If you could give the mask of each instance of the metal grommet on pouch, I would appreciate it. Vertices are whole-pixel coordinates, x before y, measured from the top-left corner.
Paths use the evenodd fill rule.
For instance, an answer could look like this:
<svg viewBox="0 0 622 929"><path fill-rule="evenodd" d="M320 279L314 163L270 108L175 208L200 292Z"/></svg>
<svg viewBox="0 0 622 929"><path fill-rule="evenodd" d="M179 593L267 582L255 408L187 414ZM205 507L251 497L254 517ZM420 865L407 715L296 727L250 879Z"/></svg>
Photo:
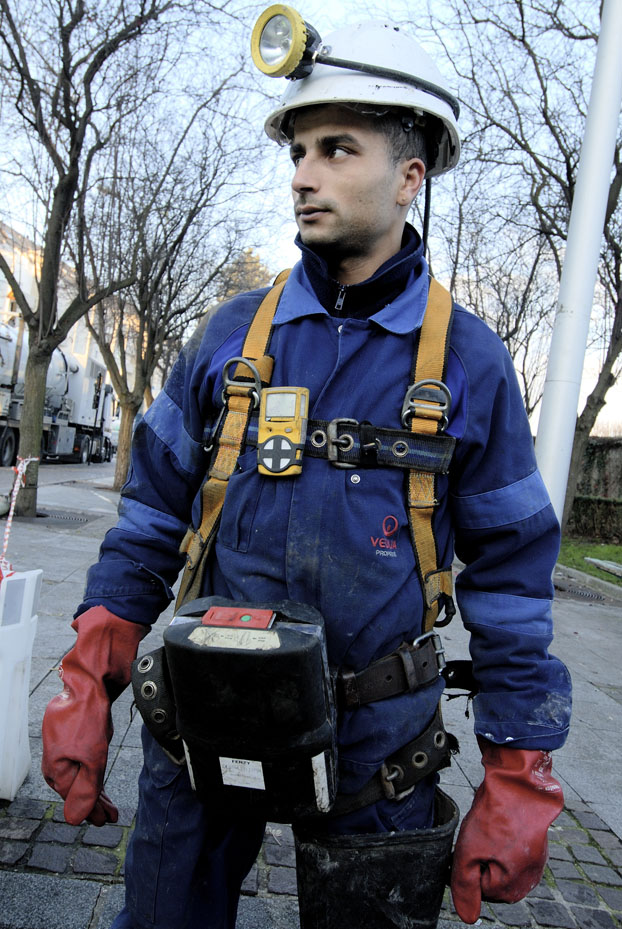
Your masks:
<svg viewBox="0 0 622 929"><path fill-rule="evenodd" d="M186 765L182 741L176 727L176 709L166 661L165 650L161 647L135 660L132 665L131 683L135 702L146 727L172 761L179 766Z"/></svg>

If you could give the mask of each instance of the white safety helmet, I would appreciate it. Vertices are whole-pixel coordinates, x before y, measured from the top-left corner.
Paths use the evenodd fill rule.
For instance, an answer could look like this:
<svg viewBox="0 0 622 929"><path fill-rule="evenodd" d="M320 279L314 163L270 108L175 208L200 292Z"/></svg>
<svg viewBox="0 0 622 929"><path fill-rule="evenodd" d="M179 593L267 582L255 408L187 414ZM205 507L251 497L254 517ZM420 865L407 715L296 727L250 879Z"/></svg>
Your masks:
<svg viewBox="0 0 622 929"><path fill-rule="evenodd" d="M417 42L393 24L370 22L340 29L327 36L316 51L311 72L299 79L292 79L281 101L265 122L265 130L270 138L281 143L288 141L287 130L288 116L295 110L312 105L340 104L369 105L372 112L393 108L406 108L422 119L424 135L438 144L431 146L427 177L438 176L452 169L458 162L460 155L460 143L457 125L459 106L433 61ZM353 70L344 66L344 59L365 69ZM336 59L340 64L321 63Z"/></svg>

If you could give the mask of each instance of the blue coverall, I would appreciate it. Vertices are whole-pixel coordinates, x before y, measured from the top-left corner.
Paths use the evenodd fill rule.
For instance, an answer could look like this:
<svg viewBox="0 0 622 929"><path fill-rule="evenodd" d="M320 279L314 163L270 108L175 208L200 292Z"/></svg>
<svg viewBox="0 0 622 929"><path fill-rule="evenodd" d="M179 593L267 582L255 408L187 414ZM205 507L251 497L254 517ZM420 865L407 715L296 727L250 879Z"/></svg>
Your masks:
<svg viewBox="0 0 622 929"><path fill-rule="evenodd" d="M552 750L566 739L570 709L570 678L564 665L547 651L552 638L551 577L558 549L559 527L535 463L532 439L511 360L500 340L475 315L455 306L446 379L453 399L447 432L458 440L449 476L440 479L434 526L440 567L451 565L454 550L466 566L457 580L456 593L462 619L471 634L471 653L480 690L474 701L475 731L489 740L522 748ZM244 451L229 486L203 592L246 601L297 600L318 607L326 621L329 662L358 671L421 633L423 608L405 505L404 472L396 467L341 471L324 460L306 458L300 476L282 479L258 475L256 447ZM195 527L200 523L200 488L207 470L206 446L220 409L223 364L240 353L249 322L266 290L239 295L210 315L185 348L165 386L135 432L130 476L123 490L118 525L106 534L98 562L90 569L85 598L79 613L99 603L126 620L151 624L172 599L171 588L184 561L177 551L191 516ZM277 310L269 352L276 358L272 384L309 387L311 418L325 420L344 417L400 429L401 404L411 380L416 342L427 300L428 271L418 233L407 225L402 250L363 283L344 288L329 278L323 258L301 244L302 260L293 268ZM264 823L228 823L194 800L185 771L173 766L146 732L137 824L126 862L127 905L113 929L233 928L240 885L260 848ZM418 735L432 718L443 687L441 679L425 688L342 713L338 730L340 791L355 793L394 751ZM428 778L403 802L382 801L337 825L341 831L379 831L430 825L434 778Z"/></svg>

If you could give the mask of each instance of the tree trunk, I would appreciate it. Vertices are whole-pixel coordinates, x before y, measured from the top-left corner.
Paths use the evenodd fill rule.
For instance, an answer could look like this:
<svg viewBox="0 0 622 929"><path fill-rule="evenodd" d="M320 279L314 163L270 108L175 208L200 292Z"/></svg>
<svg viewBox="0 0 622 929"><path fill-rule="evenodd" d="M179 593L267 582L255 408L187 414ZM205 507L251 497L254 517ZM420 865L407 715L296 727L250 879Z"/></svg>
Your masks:
<svg viewBox="0 0 622 929"><path fill-rule="evenodd" d="M565 532L568 521L570 517L578 484L581 474L582 465L585 451L589 437L590 429L580 428L578 419L574 434L564 506L562 522L562 533Z"/></svg>
<svg viewBox="0 0 622 929"><path fill-rule="evenodd" d="M37 344L31 344L26 364L24 388L24 401L20 423L19 458L40 458L42 439L42 428L47 376L51 358L51 351L42 350ZM37 489L39 461L33 461L28 466L25 477L26 483L20 490L16 504L16 515L26 517L35 517L37 512Z"/></svg>
<svg viewBox="0 0 622 929"><path fill-rule="evenodd" d="M140 407L140 403L124 403L121 400L121 414L113 489L120 490L126 481L130 463L133 426L137 411Z"/></svg>

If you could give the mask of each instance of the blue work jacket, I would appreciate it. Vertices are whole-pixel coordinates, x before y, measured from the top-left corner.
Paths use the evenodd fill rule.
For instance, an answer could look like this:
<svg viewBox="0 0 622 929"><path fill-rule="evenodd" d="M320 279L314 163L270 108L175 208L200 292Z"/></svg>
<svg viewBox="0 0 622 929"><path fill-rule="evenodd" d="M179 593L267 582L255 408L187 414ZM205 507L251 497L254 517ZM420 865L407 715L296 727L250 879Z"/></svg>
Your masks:
<svg viewBox="0 0 622 929"><path fill-rule="evenodd" d="M555 749L566 739L570 709L570 678L564 665L547 651L552 638L552 571L558 551L559 527L535 462L532 438L511 360L501 341L475 315L455 306L446 378L453 399L447 432L458 440L449 475L440 477L434 527L440 567L450 566L455 552L466 566L457 579L456 593L462 619L471 634L470 647L480 691L474 701L475 731L491 741L523 748ZM322 459L305 458L300 476L283 478L259 475L255 446L243 450L227 490L220 526L205 580L204 592L246 601L296 600L318 607L326 621L330 664L358 671L422 632L423 602L408 525L404 470L391 467L343 470ZM191 517L195 528L200 522L200 491L208 465L207 447L222 404L222 368L228 359L240 355L248 325L266 290L239 295L213 312L185 347L167 383L135 431L130 475L122 492L118 525L106 534L98 563L89 570L85 599L78 612L100 603L127 620L151 624L173 597L171 588L184 562L178 549ZM367 288L378 308L367 318L335 317L318 298L318 260L307 252L291 272L276 313L269 353L276 358L271 386L300 385L310 390L310 417L320 420L348 418L399 429L402 403L412 377L415 346L427 302L428 274L420 246L378 271ZM389 754L421 732L432 716L443 688L442 679L417 691L344 712L339 725L341 788L355 791L376 771ZM390 302L377 300L386 279ZM400 287L395 288L395 267L401 270Z"/></svg>

